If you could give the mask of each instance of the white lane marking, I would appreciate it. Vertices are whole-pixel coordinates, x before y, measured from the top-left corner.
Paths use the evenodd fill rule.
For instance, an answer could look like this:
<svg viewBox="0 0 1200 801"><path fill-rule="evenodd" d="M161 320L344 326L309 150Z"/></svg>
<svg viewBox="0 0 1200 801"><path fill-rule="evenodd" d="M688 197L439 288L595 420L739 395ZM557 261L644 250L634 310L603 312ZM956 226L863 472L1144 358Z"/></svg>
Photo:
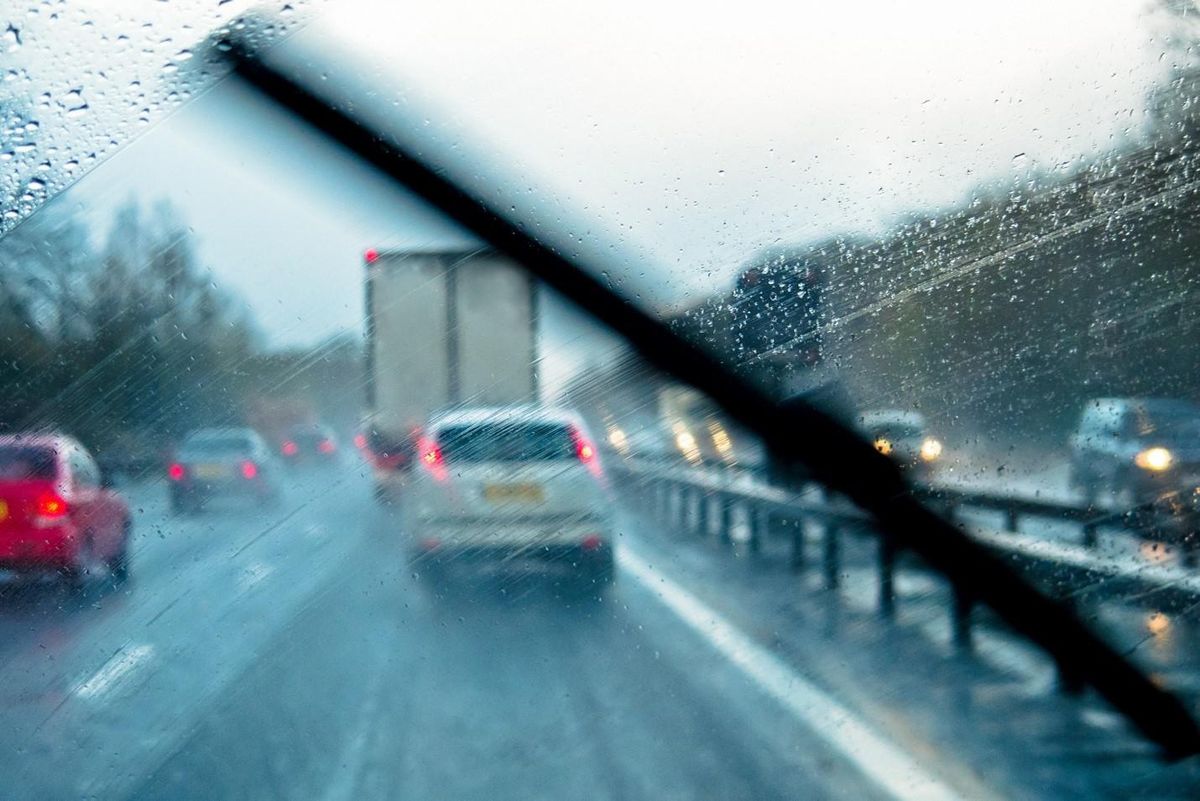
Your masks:
<svg viewBox="0 0 1200 801"><path fill-rule="evenodd" d="M387 670L386 663L380 665L378 671L371 679L364 696L363 702L355 718L357 729L352 737L346 743L334 765L334 775L320 797L322 801L352 801L361 795L356 792L362 780L367 761L370 736L376 729L379 703Z"/></svg>
<svg viewBox="0 0 1200 801"><path fill-rule="evenodd" d="M755 642L685 589L668 578L622 543L618 551L618 560L624 575L631 576L657 596L659 600L743 673L880 788L898 801L949 801L963 797L949 785L923 769L918 762L837 701L799 675L776 656Z"/></svg>
<svg viewBox="0 0 1200 801"><path fill-rule="evenodd" d="M122 649L111 657L88 679L75 687L73 692L78 698L92 699L108 692L136 669L150 660L154 653L154 647L148 644L143 644Z"/></svg>
<svg viewBox="0 0 1200 801"><path fill-rule="evenodd" d="M239 584L243 590L249 590L261 582L274 572L274 567L268 564L261 562L255 562L248 566L239 576Z"/></svg>

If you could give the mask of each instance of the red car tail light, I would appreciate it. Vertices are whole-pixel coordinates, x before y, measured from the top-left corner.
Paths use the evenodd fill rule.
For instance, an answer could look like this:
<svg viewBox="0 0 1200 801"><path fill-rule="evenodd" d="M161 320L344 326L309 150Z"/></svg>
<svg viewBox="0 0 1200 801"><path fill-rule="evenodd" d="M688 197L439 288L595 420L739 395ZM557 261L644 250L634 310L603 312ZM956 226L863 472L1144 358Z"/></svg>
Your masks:
<svg viewBox="0 0 1200 801"><path fill-rule="evenodd" d="M603 544L603 540L601 536L597 534L589 534L582 539L581 543L582 549L586 552L593 552L599 550Z"/></svg>
<svg viewBox="0 0 1200 801"><path fill-rule="evenodd" d="M332 454L335 450L335 445L333 441L329 439L323 439L318 445L318 452L325 454Z"/></svg>
<svg viewBox="0 0 1200 801"><path fill-rule="evenodd" d="M182 481L186 476L186 468L181 463L172 463L168 469L168 477L173 481Z"/></svg>
<svg viewBox="0 0 1200 801"><path fill-rule="evenodd" d="M282 444L281 450L284 456L295 456L298 452L298 447L296 443L292 441L287 441Z"/></svg>
<svg viewBox="0 0 1200 801"><path fill-rule="evenodd" d="M243 477L247 479L253 479L257 477L259 470L257 465L252 461L245 461L241 463L240 470Z"/></svg>
<svg viewBox="0 0 1200 801"><path fill-rule="evenodd" d="M45 492L36 497L34 515L40 521L54 521L66 517L69 511L69 507L67 503L61 496L54 492Z"/></svg>

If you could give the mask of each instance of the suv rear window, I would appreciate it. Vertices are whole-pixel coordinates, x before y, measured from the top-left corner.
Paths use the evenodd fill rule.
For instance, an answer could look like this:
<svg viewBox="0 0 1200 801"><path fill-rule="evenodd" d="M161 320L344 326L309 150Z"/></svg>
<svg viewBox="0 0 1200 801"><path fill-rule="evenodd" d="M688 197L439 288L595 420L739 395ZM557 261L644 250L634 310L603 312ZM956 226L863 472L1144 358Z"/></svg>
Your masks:
<svg viewBox="0 0 1200 801"><path fill-rule="evenodd" d="M570 428L562 423L513 422L496 422L453 425L441 429L437 436L440 449L445 459L462 462L507 461L549 461L575 458L575 447Z"/></svg>
<svg viewBox="0 0 1200 801"><path fill-rule="evenodd" d="M54 450L46 447L14 446L0 446L0 481L43 480L53 480L57 474L57 464Z"/></svg>
<svg viewBox="0 0 1200 801"><path fill-rule="evenodd" d="M250 441L243 437L237 436L228 436L226 437L209 437L199 438L185 442L182 449L186 453L196 455L209 455L213 456L245 453L253 449Z"/></svg>

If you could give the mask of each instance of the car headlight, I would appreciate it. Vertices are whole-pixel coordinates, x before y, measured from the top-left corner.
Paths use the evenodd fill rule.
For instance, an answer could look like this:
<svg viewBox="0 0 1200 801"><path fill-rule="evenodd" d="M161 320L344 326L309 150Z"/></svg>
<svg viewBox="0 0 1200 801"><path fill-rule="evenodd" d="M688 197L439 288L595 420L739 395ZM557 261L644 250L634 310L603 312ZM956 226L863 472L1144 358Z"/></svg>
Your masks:
<svg viewBox="0 0 1200 801"><path fill-rule="evenodd" d="M943 446L941 442L935 438L931 437L927 437L923 441L920 448L920 456L923 461L933 461L939 458L943 451Z"/></svg>
<svg viewBox="0 0 1200 801"><path fill-rule="evenodd" d="M875 439L874 446L879 453L886 455L891 455L893 448L891 441L883 437Z"/></svg>
<svg viewBox="0 0 1200 801"><path fill-rule="evenodd" d="M1170 468L1174 460L1173 454L1165 447L1152 447L1141 451L1135 457L1135 464L1141 468L1153 472L1161 472Z"/></svg>

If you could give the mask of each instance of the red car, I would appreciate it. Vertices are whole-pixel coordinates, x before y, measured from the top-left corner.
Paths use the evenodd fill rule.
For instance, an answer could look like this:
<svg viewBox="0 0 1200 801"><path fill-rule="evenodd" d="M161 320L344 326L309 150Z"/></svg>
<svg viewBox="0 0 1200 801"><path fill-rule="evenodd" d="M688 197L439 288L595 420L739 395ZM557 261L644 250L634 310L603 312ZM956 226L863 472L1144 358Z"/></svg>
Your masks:
<svg viewBox="0 0 1200 801"><path fill-rule="evenodd" d="M127 576L131 518L127 503L116 493L105 486L95 460L77 441L61 435L0 436L0 567L24 573L56 571L76 586L106 570L113 579L120 580Z"/></svg>

